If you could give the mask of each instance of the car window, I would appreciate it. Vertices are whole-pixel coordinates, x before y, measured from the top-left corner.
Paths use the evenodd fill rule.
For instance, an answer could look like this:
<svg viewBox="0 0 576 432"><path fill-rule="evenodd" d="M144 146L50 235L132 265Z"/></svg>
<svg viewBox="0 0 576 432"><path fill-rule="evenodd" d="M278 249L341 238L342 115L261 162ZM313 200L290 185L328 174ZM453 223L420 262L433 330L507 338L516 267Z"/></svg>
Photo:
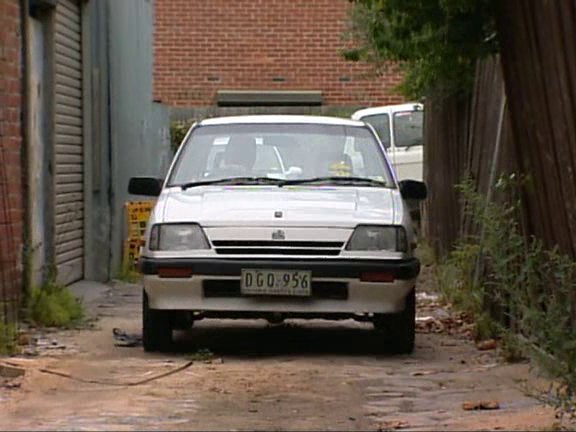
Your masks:
<svg viewBox="0 0 576 432"><path fill-rule="evenodd" d="M418 111L403 111L394 113L393 119L394 125L394 129L395 147L401 147L419 145L423 145L423 119L424 113L420 110Z"/></svg>
<svg viewBox="0 0 576 432"><path fill-rule="evenodd" d="M363 116L361 120L366 122L370 124L375 130L386 149L389 148L391 144L390 123L389 114L376 114L374 115Z"/></svg>
<svg viewBox="0 0 576 432"><path fill-rule="evenodd" d="M199 126L192 132L179 155L169 179L169 184L180 184L237 177L266 177L284 179L304 179L320 177L347 176L359 176L381 181L393 188L394 182L383 152L371 130L366 127L318 124L306 124L266 123L264 124L236 124Z"/></svg>

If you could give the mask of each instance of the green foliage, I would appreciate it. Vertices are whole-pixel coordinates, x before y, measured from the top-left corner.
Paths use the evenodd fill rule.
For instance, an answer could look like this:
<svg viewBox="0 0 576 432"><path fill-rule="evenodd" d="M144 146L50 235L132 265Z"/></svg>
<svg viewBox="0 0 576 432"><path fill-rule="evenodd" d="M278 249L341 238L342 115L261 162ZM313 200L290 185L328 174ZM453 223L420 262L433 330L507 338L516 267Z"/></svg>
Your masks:
<svg viewBox="0 0 576 432"><path fill-rule="evenodd" d="M49 282L40 287L33 287L29 294L27 307L28 317L35 325L42 326L64 327L67 328L79 323L84 316L84 310L80 301L72 295L68 288L53 282Z"/></svg>
<svg viewBox="0 0 576 432"><path fill-rule="evenodd" d="M170 131L171 147L174 152L178 149L190 127L191 127L195 120L191 120L189 121L173 121L170 126Z"/></svg>
<svg viewBox="0 0 576 432"><path fill-rule="evenodd" d="M141 280L141 276L137 269L135 264L133 260L127 259L123 259L121 266L118 273L116 277L117 280L128 283L135 283Z"/></svg>
<svg viewBox="0 0 576 432"><path fill-rule="evenodd" d="M509 332L502 332L502 351L501 353L504 360L510 363L518 362L526 359L526 347L525 345L518 336L518 335L512 332L508 331Z"/></svg>
<svg viewBox="0 0 576 432"><path fill-rule="evenodd" d="M481 249L478 243L462 241L442 263L435 268L437 285L441 295L445 301L451 304L457 309L464 312L475 319L476 327L476 338L481 340L495 337L498 333L495 322L485 310L484 300L486 296L484 291L485 286L474 280L475 268Z"/></svg>
<svg viewBox="0 0 576 432"><path fill-rule="evenodd" d="M432 247L428 242L424 241L420 241L417 248L415 252L416 257L420 260L421 264L425 266L430 266L436 263L436 259L434 251Z"/></svg>
<svg viewBox="0 0 576 432"><path fill-rule="evenodd" d="M475 284L473 278L474 270L474 266L480 250L479 245L462 242L455 249L448 257L436 270L436 274L439 290L446 300L451 303L459 309L476 317L482 312L482 287Z"/></svg>
<svg viewBox="0 0 576 432"><path fill-rule="evenodd" d="M213 360L215 356L214 355L209 349L203 348L197 351L197 352L192 354L188 357L190 361L205 362Z"/></svg>
<svg viewBox="0 0 576 432"><path fill-rule="evenodd" d="M458 187L466 203L465 210L481 230L478 236L462 239L460 244L438 269L438 281L441 290L453 304L471 313L483 324L485 333L491 333L502 337L504 344L503 355L510 360L516 360L526 353L559 381L553 403L563 412L576 413L576 301L574 295L576 288L576 262L554 250L547 250L539 239L523 235L517 221L520 202L515 196L517 191L527 180L513 175L499 179L496 187L509 198L507 203L488 202L486 197L476 192L469 180Z"/></svg>
<svg viewBox="0 0 576 432"><path fill-rule="evenodd" d="M3 317L0 314L0 355L11 355L16 354L18 349L17 344L17 326L13 324L7 323L5 322Z"/></svg>
<svg viewBox="0 0 576 432"><path fill-rule="evenodd" d="M424 96L445 96L469 92L472 87L476 61L498 51L498 46L495 28L495 6L498 0L351 0L354 4L350 17L350 28L348 36L354 48L343 52L344 57L351 61L366 60L381 68L386 62L397 62L405 73L405 80L399 89L409 98L418 99Z"/></svg>

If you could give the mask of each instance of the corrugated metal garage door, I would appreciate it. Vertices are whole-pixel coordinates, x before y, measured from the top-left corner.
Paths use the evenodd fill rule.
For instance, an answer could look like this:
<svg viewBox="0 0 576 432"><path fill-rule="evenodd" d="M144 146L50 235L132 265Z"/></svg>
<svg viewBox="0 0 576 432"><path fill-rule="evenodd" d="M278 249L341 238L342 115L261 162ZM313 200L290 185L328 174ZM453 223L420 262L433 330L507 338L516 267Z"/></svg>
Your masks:
<svg viewBox="0 0 576 432"><path fill-rule="evenodd" d="M76 0L60 0L56 9L55 30L55 144L55 260L59 282L67 284L83 278L84 256L84 230L83 157L84 150L83 141L82 52L82 32L80 3Z"/></svg>

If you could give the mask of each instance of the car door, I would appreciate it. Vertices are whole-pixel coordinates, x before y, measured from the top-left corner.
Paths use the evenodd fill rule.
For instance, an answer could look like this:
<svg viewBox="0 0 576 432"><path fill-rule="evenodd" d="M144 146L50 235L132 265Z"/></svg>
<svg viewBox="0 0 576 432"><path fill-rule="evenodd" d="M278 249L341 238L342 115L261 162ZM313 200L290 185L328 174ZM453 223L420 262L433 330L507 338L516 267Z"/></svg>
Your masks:
<svg viewBox="0 0 576 432"><path fill-rule="evenodd" d="M423 180L423 110L404 110L395 112L392 116L393 145L394 165L399 180L410 179L421 181Z"/></svg>
<svg viewBox="0 0 576 432"><path fill-rule="evenodd" d="M361 117L361 120L369 124L374 128L385 148L393 168L397 174L396 163L396 149L394 145L394 138L392 132L392 118L389 112L383 112L375 114L371 114Z"/></svg>
<svg viewBox="0 0 576 432"><path fill-rule="evenodd" d="M373 127L384 146L389 154L391 150L391 122L390 115L387 113L383 112L381 113L365 115L359 119L369 124Z"/></svg>

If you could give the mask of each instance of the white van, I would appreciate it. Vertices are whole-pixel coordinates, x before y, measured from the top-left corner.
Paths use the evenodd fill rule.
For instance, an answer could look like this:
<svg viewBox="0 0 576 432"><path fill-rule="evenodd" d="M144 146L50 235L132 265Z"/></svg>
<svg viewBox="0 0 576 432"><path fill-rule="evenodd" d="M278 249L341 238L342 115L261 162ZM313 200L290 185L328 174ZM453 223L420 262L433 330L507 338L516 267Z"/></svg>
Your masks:
<svg viewBox="0 0 576 432"><path fill-rule="evenodd" d="M366 122L374 128L387 150L388 154L399 180L409 179L423 181L423 122L424 106L419 103L408 103L406 104L384 106L364 109L357 111L352 115L352 119Z"/></svg>

